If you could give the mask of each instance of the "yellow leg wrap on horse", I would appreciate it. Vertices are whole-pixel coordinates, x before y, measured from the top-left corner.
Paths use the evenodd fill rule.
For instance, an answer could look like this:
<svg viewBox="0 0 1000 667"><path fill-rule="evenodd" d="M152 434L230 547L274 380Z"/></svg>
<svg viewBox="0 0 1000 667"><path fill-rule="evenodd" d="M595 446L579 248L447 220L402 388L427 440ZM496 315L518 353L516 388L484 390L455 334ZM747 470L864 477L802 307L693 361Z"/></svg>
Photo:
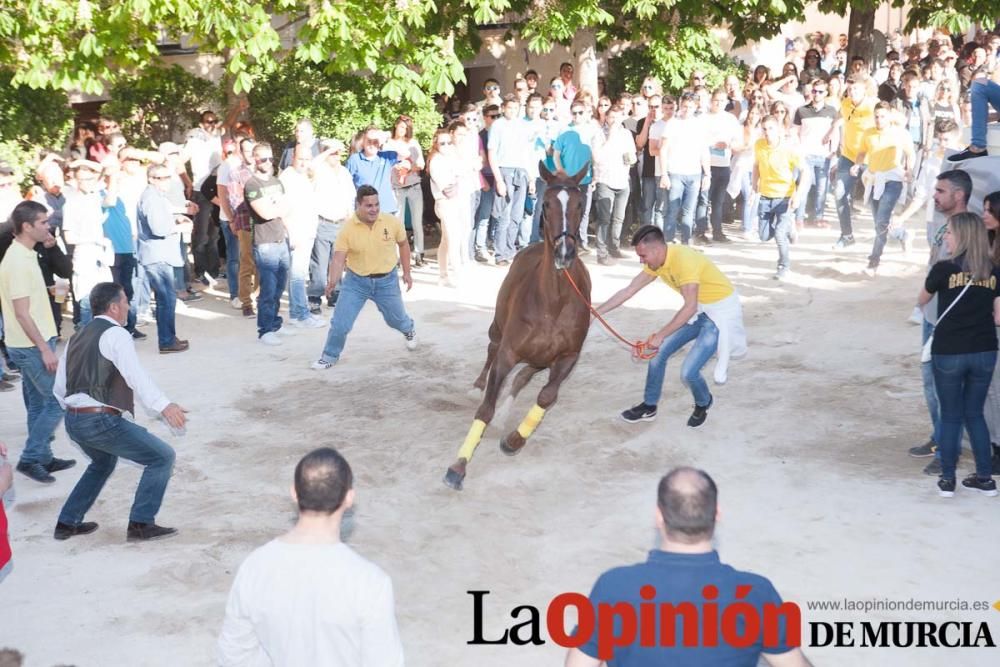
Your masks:
<svg viewBox="0 0 1000 667"><path fill-rule="evenodd" d="M541 408L539 405L535 404L529 411L527 415L518 427L517 431L520 436L525 439L529 438L540 423L545 413L545 409Z"/></svg>
<svg viewBox="0 0 1000 667"><path fill-rule="evenodd" d="M458 457L469 461L482 438L486 426L485 422L479 419L475 419L458 453Z"/></svg>

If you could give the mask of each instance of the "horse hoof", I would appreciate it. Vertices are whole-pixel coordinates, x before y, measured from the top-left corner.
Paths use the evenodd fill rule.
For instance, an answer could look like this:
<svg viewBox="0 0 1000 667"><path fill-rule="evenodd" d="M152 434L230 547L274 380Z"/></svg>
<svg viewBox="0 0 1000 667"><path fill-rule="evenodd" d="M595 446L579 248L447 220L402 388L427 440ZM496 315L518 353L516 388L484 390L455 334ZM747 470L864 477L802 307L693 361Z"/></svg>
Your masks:
<svg viewBox="0 0 1000 667"><path fill-rule="evenodd" d="M515 447L510 446L508 443L507 437L503 437L500 442L500 450L505 454L509 456L513 456L519 453L522 449L525 443L523 440L519 446Z"/></svg>
<svg viewBox="0 0 1000 667"><path fill-rule="evenodd" d="M454 490L459 491L463 490L463 480L465 475L456 471L451 468L449 468L444 476L443 481L446 485Z"/></svg>

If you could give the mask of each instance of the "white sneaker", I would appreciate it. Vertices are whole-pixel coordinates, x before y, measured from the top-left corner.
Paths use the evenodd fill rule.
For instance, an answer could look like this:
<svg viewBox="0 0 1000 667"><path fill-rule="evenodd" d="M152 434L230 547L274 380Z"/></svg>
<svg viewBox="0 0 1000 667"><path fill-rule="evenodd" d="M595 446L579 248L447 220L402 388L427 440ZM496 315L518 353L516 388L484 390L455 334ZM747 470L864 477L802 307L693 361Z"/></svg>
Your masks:
<svg viewBox="0 0 1000 667"><path fill-rule="evenodd" d="M266 345L273 346L279 346L283 344L282 339L273 332L269 332L259 337L259 342Z"/></svg>
<svg viewBox="0 0 1000 667"><path fill-rule="evenodd" d="M300 320L291 320L292 327L293 326L300 329L312 329L324 327L326 323L321 320L311 317Z"/></svg>
<svg viewBox="0 0 1000 667"><path fill-rule="evenodd" d="M310 314L309 319L310 319L318 324L316 328L324 327L329 324L329 320L322 317Z"/></svg>
<svg viewBox="0 0 1000 667"><path fill-rule="evenodd" d="M272 332L280 336L288 336L295 335L297 332L291 327L283 325L278 331Z"/></svg>
<svg viewBox="0 0 1000 667"><path fill-rule="evenodd" d="M231 308L238 310L242 310L242 302L238 297L234 297L230 302Z"/></svg>
<svg viewBox="0 0 1000 667"><path fill-rule="evenodd" d="M913 310L907 320L909 322L916 325L922 325L924 319L923 311L919 306L915 306Z"/></svg>
<svg viewBox="0 0 1000 667"><path fill-rule="evenodd" d="M411 332L405 335L406 341L406 349L412 351L417 349L418 343L416 337L415 331L411 331Z"/></svg>
<svg viewBox="0 0 1000 667"><path fill-rule="evenodd" d="M321 358L311 364L310 369L319 371L322 370L327 370L331 368L335 365L335 362L328 361Z"/></svg>

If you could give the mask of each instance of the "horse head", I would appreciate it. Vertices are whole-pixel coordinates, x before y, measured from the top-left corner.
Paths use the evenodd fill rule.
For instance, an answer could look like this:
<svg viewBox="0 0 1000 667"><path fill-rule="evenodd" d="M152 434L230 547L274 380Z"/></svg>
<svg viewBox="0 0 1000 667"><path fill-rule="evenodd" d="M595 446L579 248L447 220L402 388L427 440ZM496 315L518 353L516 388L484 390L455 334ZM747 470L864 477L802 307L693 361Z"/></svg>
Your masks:
<svg viewBox="0 0 1000 667"><path fill-rule="evenodd" d="M542 162L539 173L547 185L542 206L542 220L545 242L552 250L556 270L562 270L568 268L576 258L580 227L583 215L584 203L584 195L579 185L586 175L589 167L585 165L576 175L570 176L561 171L552 174Z"/></svg>

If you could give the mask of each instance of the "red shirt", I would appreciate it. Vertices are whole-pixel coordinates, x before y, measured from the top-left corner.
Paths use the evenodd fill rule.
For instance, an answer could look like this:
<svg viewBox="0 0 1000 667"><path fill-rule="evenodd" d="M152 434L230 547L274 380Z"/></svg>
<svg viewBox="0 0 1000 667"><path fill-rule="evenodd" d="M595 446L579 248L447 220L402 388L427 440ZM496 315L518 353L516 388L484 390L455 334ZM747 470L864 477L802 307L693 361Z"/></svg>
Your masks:
<svg viewBox="0 0 1000 667"><path fill-rule="evenodd" d="M2 500L0 500L0 568L3 568L11 559L12 554L9 541L7 520Z"/></svg>

